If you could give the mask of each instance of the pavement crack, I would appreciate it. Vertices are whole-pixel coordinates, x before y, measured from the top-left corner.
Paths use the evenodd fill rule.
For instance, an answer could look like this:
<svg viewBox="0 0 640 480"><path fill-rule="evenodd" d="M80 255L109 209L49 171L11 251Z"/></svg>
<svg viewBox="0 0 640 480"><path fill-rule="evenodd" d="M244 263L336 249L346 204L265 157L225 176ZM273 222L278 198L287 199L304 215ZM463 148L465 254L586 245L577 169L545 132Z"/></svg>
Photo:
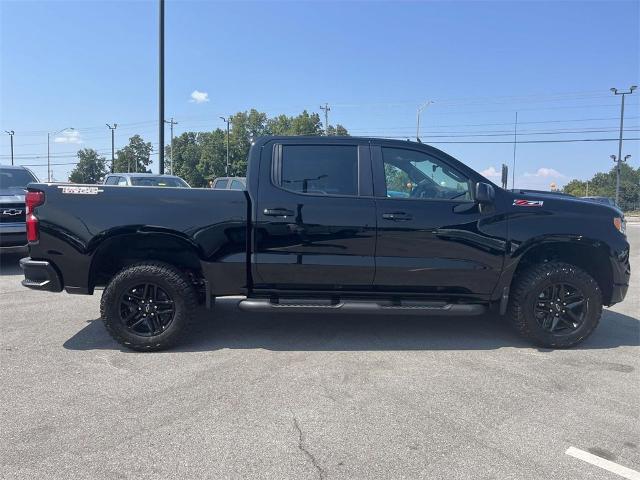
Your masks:
<svg viewBox="0 0 640 480"><path fill-rule="evenodd" d="M310 461L318 473L318 479L323 480L326 478L326 473L320 465L314 455L309 451L305 445L304 438L304 434L295 415L293 417L293 423L296 430L298 434L298 448Z"/></svg>

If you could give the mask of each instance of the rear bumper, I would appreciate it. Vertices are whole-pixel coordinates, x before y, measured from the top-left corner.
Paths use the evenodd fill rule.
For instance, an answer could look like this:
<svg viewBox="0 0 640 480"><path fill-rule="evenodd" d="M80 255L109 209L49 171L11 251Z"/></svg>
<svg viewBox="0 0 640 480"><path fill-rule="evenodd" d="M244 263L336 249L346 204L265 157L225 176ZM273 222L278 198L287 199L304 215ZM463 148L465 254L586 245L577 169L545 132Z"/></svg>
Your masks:
<svg viewBox="0 0 640 480"><path fill-rule="evenodd" d="M26 228L24 223L17 222L15 223L0 223L0 253L26 253L28 249L27 244Z"/></svg>
<svg viewBox="0 0 640 480"><path fill-rule="evenodd" d="M26 245L4 246L0 246L0 254L8 254L19 253L23 254L28 252L28 245L24 244Z"/></svg>
<svg viewBox="0 0 640 480"><path fill-rule="evenodd" d="M55 268L50 262L42 260L34 260L29 257L20 259L20 266L24 272L25 279L21 282L23 286L31 289L55 292L60 292L62 289L62 282L60 276Z"/></svg>

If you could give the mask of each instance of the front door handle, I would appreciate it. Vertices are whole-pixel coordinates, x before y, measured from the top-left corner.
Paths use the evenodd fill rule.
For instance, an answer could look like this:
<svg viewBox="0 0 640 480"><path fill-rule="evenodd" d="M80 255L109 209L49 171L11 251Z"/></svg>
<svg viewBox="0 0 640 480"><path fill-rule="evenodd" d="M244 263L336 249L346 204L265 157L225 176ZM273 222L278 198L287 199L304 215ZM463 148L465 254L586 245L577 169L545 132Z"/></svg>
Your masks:
<svg viewBox="0 0 640 480"><path fill-rule="evenodd" d="M412 216L409 214L405 212L390 212L386 213L383 213L382 216L383 219L395 221L405 221L412 220Z"/></svg>
<svg viewBox="0 0 640 480"><path fill-rule="evenodd" d="M294 212L291 210L283 208L265 208L263 212L265 216L271 216L280 217L293 216Z"/></svg>

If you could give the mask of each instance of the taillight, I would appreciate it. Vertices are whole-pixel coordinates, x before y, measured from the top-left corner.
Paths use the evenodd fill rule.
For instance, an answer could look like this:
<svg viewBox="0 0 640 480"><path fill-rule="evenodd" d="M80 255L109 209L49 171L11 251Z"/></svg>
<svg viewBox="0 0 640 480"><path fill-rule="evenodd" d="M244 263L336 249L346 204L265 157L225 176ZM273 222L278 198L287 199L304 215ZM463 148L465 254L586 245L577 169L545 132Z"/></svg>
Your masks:
<svg viewBox="0 0 640 480"><path fill-rule="evenodd" d="M26 222L27 240L30 242L34 242L38 241L39 237L38 219L34 214L34 208L43 204L45 200L45 196L44 192L38 191L28 191L25 196L26 212Z"/></svg>

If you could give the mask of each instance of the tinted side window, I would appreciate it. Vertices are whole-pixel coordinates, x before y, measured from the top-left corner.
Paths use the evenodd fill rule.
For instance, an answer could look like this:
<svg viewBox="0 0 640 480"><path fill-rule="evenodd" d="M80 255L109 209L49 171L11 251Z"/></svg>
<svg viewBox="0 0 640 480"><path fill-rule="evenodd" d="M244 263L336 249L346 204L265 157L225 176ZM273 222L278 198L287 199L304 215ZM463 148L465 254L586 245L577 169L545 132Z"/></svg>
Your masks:
<svg viewBox="0 0 640 480"><path fill-rule="evenodd" d="M220 179L216 181L214 185L214 189L226 189L228 181L228 179Z"/></svg>
<svg viewBox="0 0 640 480"><path fill-rule="evenodd" d="M106 181L105 184L108 185L117 185L119 180L119 177L115 176L109 176Z"/></svg>
<svg viewBox="0 0 640 480"><path fill-rule="evenodd" d="M384 169L387 192L387 197L424 199L429 200L456 200L467 201L471 200L469 179L438 160L425 153L412 150L393 148L383 148Z"/></svg>
<svg viewBox="0 0 640 480"><path fill-rule="evenodd" d="M118 177L118 185L122 186L126 186L128 185L127 180L125 177Z"/></svg>
<svg viewBox="0 0 640 480"><path fill-rule="evenodd" d="M356 196L358 192L358 161L357 146L327 145L322 146L312 145L284 145L282 149L280 187L294 192L330 195L343 195Z"/></svg>
<svg viewBox="0 0 640 480"><path fill-rule="evenodd" d="M245 187L244 186L240 181L236 180L232 180L231 184L230 189L235 190L244 190Z"/></svg>

